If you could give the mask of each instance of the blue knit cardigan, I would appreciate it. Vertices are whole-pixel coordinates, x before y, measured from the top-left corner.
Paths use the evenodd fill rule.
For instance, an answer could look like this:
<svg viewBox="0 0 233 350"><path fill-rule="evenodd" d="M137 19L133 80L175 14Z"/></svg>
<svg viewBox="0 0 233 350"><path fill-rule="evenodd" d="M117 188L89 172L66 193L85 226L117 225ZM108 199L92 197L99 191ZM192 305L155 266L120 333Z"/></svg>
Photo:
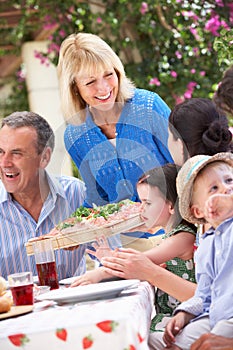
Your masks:
<svg viewBox="0 0 233 350"><path fill-rule="evenodd" d="M135 89L135 95L125 105L116 126L116 148L112 144L93 121L92 117L87 110L87 117L85 123L78 125L68 125L65 131L64 137L65 147L74 161L86 185L87 194L84 206L92 207L94 205L102 205L112 202L117 202L127 198L135 201L139 201L138 195L136 189L136 184L140 176L146 171L154 167L173 161L167 148L168 126L168 118L170 110L163 100L156 93L141 89Z"/></svg>

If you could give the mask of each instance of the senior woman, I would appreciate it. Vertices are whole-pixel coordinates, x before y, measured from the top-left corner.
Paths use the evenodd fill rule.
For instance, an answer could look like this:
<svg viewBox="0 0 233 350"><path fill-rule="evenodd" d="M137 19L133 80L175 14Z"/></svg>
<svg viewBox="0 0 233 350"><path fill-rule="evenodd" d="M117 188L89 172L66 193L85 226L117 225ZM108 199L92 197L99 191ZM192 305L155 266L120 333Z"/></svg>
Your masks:
<svg viewBox="0 0 233 350"><path fill-rule="evenodd" d="M167 148L169 107L165 103L157 94L146 90L136 88L131 80L127 77L121 60L108 44L98 36L90 33L79 33L68 36L61 45L58 67L58 74L60 85L62 110L68 122L64 137L66 148L77 167L86 185L87 194L84 206L102 205L127 199L134 201L139 201L136 186L137 180L145 171L172 161L171 156ZM140 237L147 237L147 233L138 233ZM130 233L134 236L138 234Z"/></svg>

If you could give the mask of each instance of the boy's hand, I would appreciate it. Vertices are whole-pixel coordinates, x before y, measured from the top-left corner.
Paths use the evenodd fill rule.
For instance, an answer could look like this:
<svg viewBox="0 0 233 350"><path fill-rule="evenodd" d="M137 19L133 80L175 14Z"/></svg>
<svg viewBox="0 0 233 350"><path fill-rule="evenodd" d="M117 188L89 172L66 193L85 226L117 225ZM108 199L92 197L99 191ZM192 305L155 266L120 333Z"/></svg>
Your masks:
<svg viewBox="0 0 233 350"><path fill-rule="evenodd" d="M206 218L208 219L208 218L212 221L216 221L221 222L233 216L233 195L231 194L214 194L207 200L205 206L204 210Z"/></svg>
<svg viewBox="0 0 233 350"><path fill-rule="evenodd" d="M103 279L112 277L112 276L107 274L101 266L100 268L89 271L82 275L77 277L77 279L72 283L70 287L74 287L84 285L86 285L99 282Z"/></svg>
<svg viewBox="0 0 233 350"><path fill-rule="evenodd" d="M167 323L163 337L163 339L165 343L168 348L172 346L174 344L176 335L182 330L185 326L194 316L188 313L181 311L180 311Z"/></svg>
<svg viewBox="0 0 233 350"><path fill-rule="evenodd" d="M178 321L176 317L173 317L168 323L165 329L164 336L163 334L163 339L165 343L168 348L172 346L175 341L175 336L179 333L182 328L182 327L179 323L179 319Z"/></svg>

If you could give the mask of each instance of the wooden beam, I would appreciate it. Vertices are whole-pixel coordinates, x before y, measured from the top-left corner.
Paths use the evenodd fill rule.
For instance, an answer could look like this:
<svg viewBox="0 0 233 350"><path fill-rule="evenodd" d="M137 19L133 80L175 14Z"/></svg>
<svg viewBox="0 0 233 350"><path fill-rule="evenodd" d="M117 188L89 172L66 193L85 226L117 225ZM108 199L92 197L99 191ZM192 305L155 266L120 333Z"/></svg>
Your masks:
<svg viewBox="0 0 233 350"><path fill-rule="evenodd" d="M11 54L9 54L5 56L0 56L0 78L5 78L8 76L12 75L19 67L22 62L22 57ZM58 25L52 28L48 29L42 29L37 33L35 35L33 40L36 41L47 40L52 33L60 26ZM1 49L4 46L0 46Z"/></svg>
<svg viewBox="0 0 233 350"><path fill-rule="evenodd" d="M11 75L12 73L18 69L22 61L22 58L14 55L8 55L6 56L0 57L0 78L6 78L6 77Z"/></svg>

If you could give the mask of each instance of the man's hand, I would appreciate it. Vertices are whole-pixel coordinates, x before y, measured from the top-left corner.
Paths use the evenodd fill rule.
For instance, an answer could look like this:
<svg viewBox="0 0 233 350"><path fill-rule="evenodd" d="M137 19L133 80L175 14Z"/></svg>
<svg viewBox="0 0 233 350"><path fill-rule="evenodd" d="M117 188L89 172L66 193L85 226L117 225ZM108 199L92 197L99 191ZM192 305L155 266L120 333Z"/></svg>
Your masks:
<svg viewBox="0 0 233 350"><path fill-rule="evenodd" d="M233 350L233 338L228 338L209 333L205 334L204 334L197 340L192 344L190 349L193 350Z"/></svg>
<svg viewBox="0 0 233 350"><path fill-rule="evenodd" d="M62 249L67 250L71 251L75 250L79 248L79 245L75 245L77 246L73 246L66 248L64 248Z"/></svg>
<svg viewBox="0 0 233 350"><path fill-rule="evenodd" d="M104 235L97 237L96 242L97 243L92 243L92 247L95 249L94 251L90 249L86 249L86 253L90 254L94 256L100 261L101 261L101 259L108 256L112 256L113 252L110 247L108 243L108 241Z"/></svg>

